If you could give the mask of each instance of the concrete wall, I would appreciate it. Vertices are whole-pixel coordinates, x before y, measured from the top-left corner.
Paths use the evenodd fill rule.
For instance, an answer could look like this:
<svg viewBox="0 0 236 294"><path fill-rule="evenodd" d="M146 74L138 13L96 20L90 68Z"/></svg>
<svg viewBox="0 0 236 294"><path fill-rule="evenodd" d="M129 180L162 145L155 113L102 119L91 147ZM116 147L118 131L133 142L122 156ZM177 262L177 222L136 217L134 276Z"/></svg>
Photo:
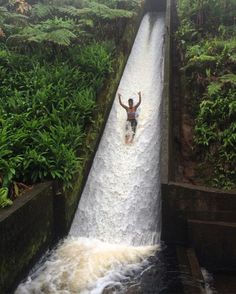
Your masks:
<svg viewBox="0 0 236 294"><path fill-rule="evenodd" d="M166 184L172 177L172 144L172 111L171 88L171 81L172 75L171 77L172 55L171 57L172 40L173 36L172 35L172 0L166 0L166 31L164 52L165 56L164 57L164 79L162 103L162 131L161 154L161 182Z"/></svg>
<svg viewBox="0 0 236 294"><path fill-rule="evenodd" d="M236 196L235 192L229 192L208 188L172 182L162 185L162 240L168 244L183 245L188 247L191 246L195 249L201 264L212 270L236 270Z"/></svg>
<svg viewBox="0 0 236 294"><path fill-rule="evenodd" d="M146 2L146 6L145 4L146 11L165 11L166 9L166 5L168 0L149 0L147 1Z"/></svg>
<svg viewBox="0 0 236 294"><path fill-rule="evenodd" d="M39 255L42 252L51 244L53 237L53 196L51 183L45 183L35 186L34 189L15 201L12 207L0 210L0 293L6 294L11 292L11 288L15 286L16 284L29 269L29 267Z"/></svg>
<svg viewBox="0 0 236 294"><path fill-rule="evenodd" d="M231 222L230 223L236 222L236 195L232 192L223 192L220 190L186 184L170 182L166 185L162 185L163 230L162 235L163 240L169 243L175 243L187 245L189 241L188 236L188 219L195 219L205 221Z"/></svg>

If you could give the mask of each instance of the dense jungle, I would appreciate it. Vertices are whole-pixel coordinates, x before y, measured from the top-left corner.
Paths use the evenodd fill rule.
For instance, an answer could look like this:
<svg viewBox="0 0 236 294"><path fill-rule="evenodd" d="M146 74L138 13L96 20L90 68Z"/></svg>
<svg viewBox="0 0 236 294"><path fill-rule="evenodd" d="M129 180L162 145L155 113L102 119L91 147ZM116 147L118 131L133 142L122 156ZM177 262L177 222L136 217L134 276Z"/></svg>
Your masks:
<svg viewBox="0 0 236 294"><path fill-rule="evenodd" d="M176 50L179 58L180 90L182 110L181 118L182 122L182 142L181 159L185 165L182 172L186 181L226 189L231 189L236 187L236 105L236 7L236 0L231 0L177 0L179 25L175 37Z"/></svg>
<svg viewBox="0 0 236 294"><path fill-rule="evenodd" d="M23 0L1 0L0 6L0 207L11 205L13 200L34 184L47 180L55 180L61 182L66 190L71 186L73 176L81 167L81 147L85 144L86 130L97 123L92 118L97 106L97 96L107 77L113 70L119 48L119 42L124 30L127 20L134 16L140 4L139 0L53 0L49 1ZM183 96L184 112L191 123L190 142L184 160L193 162L194 172L200 183L224 189L231 189L236 187L236 73L236 0L178 0L178 10L179 26L175 35L175 39L180 60L181 92Z"/></svg>
<svg viewBox="0 0 236 294"><path fill-rule="evenodd" d="M127 20L135 15L137 9L140 4L136 0L128 1L121 0L83 1L64 0L42 1L9 0L1 1L0 12L0 178L0 207L11 205L13 200L18 197L33 184L47 180L55 180L62 183L65 189L71 186L73 176L81 167L81 148L85 144L86 130L94 125L93 114L97 106L97 95L102 88L107 75L112 73L120 40Z"/></svg>

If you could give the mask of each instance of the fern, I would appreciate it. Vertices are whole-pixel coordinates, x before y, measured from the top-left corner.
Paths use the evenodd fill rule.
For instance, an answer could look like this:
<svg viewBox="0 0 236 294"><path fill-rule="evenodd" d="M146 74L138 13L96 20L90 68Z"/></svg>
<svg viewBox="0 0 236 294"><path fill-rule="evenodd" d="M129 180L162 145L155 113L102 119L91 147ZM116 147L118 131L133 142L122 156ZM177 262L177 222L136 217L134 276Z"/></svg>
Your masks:
<svg viewBox="0 0 236 294"><path fill-rule="evenodd" d="M11 23L17 25L23 25L27 23L28 19L29 18L25 15L20 14L11 12L8 11L6 7L4 7L0 6L0 24L7 25L5 24Z"/></svg>
<svg viewBox="0 0 236 294"><path fill-rule="evenodd" d="M215 62L217 59L217 57L204 54L202 54L198 56L194 56L194 57L190 59L190 62L198 63L202 63Z"/></svg>
<svg viewBox="0 0 236 294"><path fill-rule="evenodd" d="M72 40L77 38L77 36L73 33L70 31L66 29L59 29L52 32L47 33L43 38L41 38L40 42L45 42L45 41L54 43L55 44L63 46L68 46L70 45Z"/></svg>
<svg viewBox="0 0 236 294"><path fill-rule="evenodd" d="M4 187L5 188L0 188L0 208L1 208L12 205L13 202L8 198L8 188Z"/></svg>
<svg viewBox="0 0 236 294"><path fill-rule="evenodd" d="M57 7L57 11L63 15L64 15L68 16L72 18L81 16L82 14L86 14L88 10L86 9L77 9L76 7L72 6L65 6L63 7Z"/></svg>
<svg viewBox="0 0 236 294"><path fill-rule="evenodd" d="M232 63L236 63L236 53L232 53L234 54L230 54L229 59Z"/></svg>
<svg viewBox="0 0 236 294"><path fill-rule="evenodd" d="M208 84L207 91L208 95L211 96L215 95L215 94L219 93L220 89L221 91L222 84L219 82L212 82L212 84L211 82L209 86Z"/></svg>
<svg viewBox="0 0 236 294"><path fill-rule="evenodd" d="M226 74L220 77L220 80L224 83L230 83L236 85L236 74L230 73L228 74Z"/></svg>
<svg viewBox="0 0 236 294"><path fill-rule="evenodd" d="M36 25L29 26L21 31L21 33L10 36L7 41L9 45L13 46L16 44L31 42L39 43L50 42L56 44L60 46L68 46L72 43L70 42L77 37L72 31L75 29L75 24L71 20L65 21L59 18L54 19L45 21L40 23Z"/></svg>
<svg viewBox="0 0 236 294"><path fill-rule="evenodd" d="M9 12L8 11L6 7L0 6L0 22L2 22L8 17L10 17L11 13Z"/></svg>
<svg viewBox="0 0 236 294"><path fill-rule="evenodd" d="M141 4L141 1L137 0L97 0L99 1L94 1L92 2L97 2L101 4L104 4L110 8L121 8L123 9L135 11Z"/></svg>
<svg viewBox="0 0 236 294"><path fill-rule="evenodd" d="M129 11L121 9L116 9L110 8L106 5L93 2L88 2L86 7L79 9L70 6L58 8L58 11L65 14L69 15L73 17L95 17L99 19L110 20L118 18L129 18L133 16L134 12Z"/></svg>
<svg viewBox="0 0 236 294"><path fill-rule="evenodd" d="M48 5L39 3L34 5L33 4L31 11L31 16L32 18L41 19L48 18L53 15L52 14L54 10L54 6L50 5Z"/></svg>
<svg viewBox="0 0 236 294"><path fill-rule="evenodd" d="M221 49L228 48L230 50L235 50L236 48L236 39L234 36L233 38L224 40L222 39L214 39L212 43L212 44L215 48L217 51L217 49Z"/></svg>
<svg viewBox="0 0 236 294"><path fill-rule="evenodd" d="M91 13L95 16L101 18L101 19L110 20L118 18L129 18L133 16L134 14L135 13L126 10L120 9L112 9L107 6L106 5L93 2L89 5L90 11L91 9L90 13Z"/></svg>

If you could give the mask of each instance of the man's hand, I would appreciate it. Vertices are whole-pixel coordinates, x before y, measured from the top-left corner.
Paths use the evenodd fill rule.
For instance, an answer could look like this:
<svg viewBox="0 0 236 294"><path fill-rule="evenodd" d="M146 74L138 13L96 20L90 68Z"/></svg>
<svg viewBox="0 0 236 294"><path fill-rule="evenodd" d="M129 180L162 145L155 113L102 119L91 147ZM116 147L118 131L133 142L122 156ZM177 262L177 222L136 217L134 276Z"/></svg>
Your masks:
<svg viewBox="0 0 236 294"><path fill-rule="evenodd" d="M138 93L139 97L141 95L141 91L139 91Z"/></svg>

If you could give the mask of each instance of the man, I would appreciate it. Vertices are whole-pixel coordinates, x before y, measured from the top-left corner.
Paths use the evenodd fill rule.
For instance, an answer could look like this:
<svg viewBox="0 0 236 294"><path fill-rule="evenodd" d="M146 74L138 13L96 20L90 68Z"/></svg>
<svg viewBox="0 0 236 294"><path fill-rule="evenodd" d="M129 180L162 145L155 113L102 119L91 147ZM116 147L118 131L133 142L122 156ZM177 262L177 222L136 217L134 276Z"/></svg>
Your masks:
<svg viewBox="0 0 236 294"><path fill-rule="evenodd" d="M121 100L121 94L118 93L119 102L122 107L126 110L127 114L127 120L128 124L126 125L126 129L127 131L130 124L131 126L132 132L132 136L130 142L129 140L130 136L127 134L126 133L125 139L125 143L132 143L135 135L137 125L136 114L137 109L141 103L141 93L139 90L138 94L139 98L139 102L134 106L133 103L133 99L129 99L128 102L128 104L129 106L124 105Z"/></svg>

